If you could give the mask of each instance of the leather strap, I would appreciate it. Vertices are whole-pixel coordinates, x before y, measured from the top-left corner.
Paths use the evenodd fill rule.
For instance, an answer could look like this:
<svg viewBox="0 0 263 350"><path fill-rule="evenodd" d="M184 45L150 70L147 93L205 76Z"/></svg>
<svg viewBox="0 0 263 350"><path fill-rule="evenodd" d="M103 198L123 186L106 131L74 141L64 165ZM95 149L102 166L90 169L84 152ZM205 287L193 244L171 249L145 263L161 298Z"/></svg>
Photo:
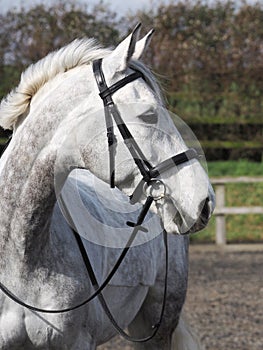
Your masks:
<svg viewBox="0 0 263 350"><path fill-rule="evenodd" d="M146 342L153 338L159 330L163 317L165 309L167 291L168 277L168 249L167 232L163 229L163 238L165 250L165 275L163 296L163 300L159 319L157 323L152 326L153 331L152 334L144 338L134 338L130 336L119 326L111 312L105 299L101 292L107 285L119 267L121 263L124 259L127 253L139 230L141 230L141 226L153 201L153 197L148 197L146 203L145 203L134 227L132 234L111 272L102 285L100 287L99 285L93 269L82 240L79 234L74 230L73 231L76 240L80 251L90 279L93 286L96 290L96 295L97 295L103 309L113 326L119 334L127 340L132 342L141 343Z"/></svg>
<svg viewBox="0 0 263 350"><path fill-rule="evenodd" d="M108 284L113 277L119 267L124 259L130 248L137 234L141 229L141 225L143 222L152 202L151 197L149 197L142 209L138 217L137 222L134 226L132 233L127 243L111 271L102 284L99 286L94 272L91 263L87 254L81 238L79 234L73 229L74 236L76 240L82 257L93 286L96 289L94 293L82 302L74 306L62 309L45 309L34 306L24 302L15 295L6 287L0 282L0 290L7 296L12 300L18 304L30 310L35 312L53 314L66 313L77 309L85 305L98 296ZM71 227L74 227L73 221L69 212L61 196L61 202L67 218L70 223Z"/></svg>
<svg viewBox="0 0 263 350"><path fill-rule="evenodd" d="M98 59L93 62L93 70L99 91L99 94L103 101L105 109L105 118L107 129L107 136L110 132L110 137L116 139L114 135L112 119L113 118L119 130L130 153L141 173L146 182L150 180L148 170L152 168L149 162L146 161L146 158L127 127L123 120L117 107L114 103L111 95L127 84L141 77L143 78L143 74L141 72L137 71L125 77L108 88L104 74L102 70L102 59ZM115 186L112 175L114 171L114 155L116 144L114 148L110 145L108 140L109 151L110 167L110 179L111 187ZM108 125L112 126L109 131ZM109 141L109 135L108 138Z"/></svg>
<svg viewBox="0 0 263 350"><path fill-rule="evenodd" d="M93 72L100 92L99 94L103 101L105 106L108 106L113 103L112 99L112 95L120 89L122 88L129 83L140 78L144 78L143 74L139 71L135 71L135 72L129 75L118 81L109 87L107 85L102 69L102 59L98 59L93 62Z"/></svg>
<svg viewBox="0 0 263 350"><path fill-rule="evenodd" d="M156 166L149 170L149 173L151 178L155 178L159 176L164 172L175 166L177 166L186 162L192 159L194 159L198 158L198 155L195 149L189 149L168 159L162 162Z"/></svg>

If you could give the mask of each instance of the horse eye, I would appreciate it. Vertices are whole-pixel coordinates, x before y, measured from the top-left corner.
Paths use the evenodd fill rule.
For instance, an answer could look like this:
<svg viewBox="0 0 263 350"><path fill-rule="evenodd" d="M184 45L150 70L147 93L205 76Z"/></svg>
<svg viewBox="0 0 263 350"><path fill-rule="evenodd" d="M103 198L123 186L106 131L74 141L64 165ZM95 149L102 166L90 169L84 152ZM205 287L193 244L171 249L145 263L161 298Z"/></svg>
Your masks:
<svg viewBox="0 0 263 350"><path fill-rule="evenodd" d="M148 113L146 113L142 115L139 115L138 118L142 120L144 122L148 124L157 124L158 118L157 114L152 112Z"/></svg>

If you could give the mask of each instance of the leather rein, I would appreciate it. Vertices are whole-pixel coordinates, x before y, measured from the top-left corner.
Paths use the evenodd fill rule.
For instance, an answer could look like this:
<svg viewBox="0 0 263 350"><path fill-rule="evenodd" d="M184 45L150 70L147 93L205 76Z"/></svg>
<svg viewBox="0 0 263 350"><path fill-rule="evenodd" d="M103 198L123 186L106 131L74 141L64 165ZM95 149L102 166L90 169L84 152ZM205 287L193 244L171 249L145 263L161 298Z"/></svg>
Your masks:
<svg viewBox="0 0 263 350"><path fill-rule="evenodd" d="M97 296L101 305L112 324L119 334L129 341L136 342L146 342L153 338L159 330L164 314L167 291L168 277L168 251L167 232L163 227L163 239L165 250L165 271L163 295L163 300L161 309L159 319L152 327L152 334L144 338L139 339L131 337L118 325L107 304L102 292L109 283L123 261L139 231L148 231L142 225L152 203L165 196L165 185L162 180L157 178L163 173L173 167L181 164L198 157L197 152L193 149L189 149L181 153L169 158L154 167L149 163L123 120L119 111L112 99L112 95L121 88L135 80L141 78L145 80L143 73L138 70L118 81L114 84L108 87L102 69L102 59L98 59L93 62L93 71L99 91L99 95L103 101L108 142L110 171L110 184L111 188L115 188L115 157L117 141L114 131L114 121L117 126L120 133L132 157L142 176L141 180L130 197L130 203L133 204L137 203L141 197L143 192L147 194L147 198L139 214L136 222L127 222L127 226L134 227L129 239L122 251L114 266L102 284L99 285L91 263L79 233L72 229L74 235L84 263L95 292L82 302L74 306L62 309L43 309L27 304L18 298L0 282L0 290L16 303L32 311L42 313L56 314L69 312L77 309L88 303ZM154 190L155 186L163 188L163 192L159 196L154 195ZM61 196L63 207L68 217L71 218L70 214L64 204ZM10 143L11 137L5 148Z"/></svg>

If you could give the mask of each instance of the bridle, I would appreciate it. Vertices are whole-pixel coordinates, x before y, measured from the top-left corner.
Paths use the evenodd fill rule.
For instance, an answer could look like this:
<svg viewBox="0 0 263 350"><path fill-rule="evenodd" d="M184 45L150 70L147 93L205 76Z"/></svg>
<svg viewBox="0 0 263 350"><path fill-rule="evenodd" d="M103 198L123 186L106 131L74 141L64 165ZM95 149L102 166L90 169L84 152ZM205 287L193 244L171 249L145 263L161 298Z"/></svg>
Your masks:
<svg viewBox="0 0 263 350"><path fill-rule="evenodd" d="M149 184L150 183L164 172L175 166L177 166L194 158L198 158L197 153L194 149L189 149L181 153L167 159L154 167L149 162L136 142L122 118L117 106L113 103L112 96L113 94L126 85L140 78L146 79L141 71L133 69L135 72L125 77L109 87L107 85L102 69L102 59L99 59L93 62L93 70L99 91L99 95L103 101L104 107L107 132L109 154L110 172L110 184L112 188L115 187L115 152L117 140L114 134L113 118L125 143L130 153L142 176L142 181L135 190L132 196L132 203L138 202L138 197L133 195L138 194L138 188L142 188L143 183Z"/></svg>
<svg viewBox="0 0 263 350"><path fill-rule="evenodd" d="M164 282L163 301L159 319L157 323L152 326L153 330L152 334L147 337L140 339L130 337L116 322L101 292L108 284L121 264L134 240L139 231L148 231L142 225L152 203L164 197L166 189L165 184L159 177L165 172L170 169L198 157L197 152L193 149L189 149L181 153L169 158L157 165L152 166L145 156L133 137L121 116L117 106L112 99L112 95L117 91L126 85L140 78L146 80L142 72L133 68L134 72L108 87L102 69L102 59L98 59L93 62L93 71L99 91L99 95L103 101L108 142L110 171L110 186L115 188L115 153L117 145L117 139L114 133L114 121L117 126L122 138L142 176L141 180L130 197L131 204L137 203L141 197L143 192L147 198L143 205L136 222L127 222L127 225L134 228L126 245L123 249L113 268L102 284L99 285L90 261L79 233L72 228L76 240L90 279L95 291L89 298L77 305L68 308L57 310L51 310L38 308L24 302L19 299L0 282L0 288L7 296L20 305L36 312L55 314L69 312L77 309L86 304L97 296L103 308L115 329L126 339L133 342L146 342L153 338L157 332L161 324L164 313L167 290L168 274L168 253L167 232L163 227L163 238L165 250L165 260L166 268ZM66 216L71 219L70 214L63 203L63 199L61 195L61 200ZM162 192L155 196L154 191L154 187L162 187Z"/></svg>

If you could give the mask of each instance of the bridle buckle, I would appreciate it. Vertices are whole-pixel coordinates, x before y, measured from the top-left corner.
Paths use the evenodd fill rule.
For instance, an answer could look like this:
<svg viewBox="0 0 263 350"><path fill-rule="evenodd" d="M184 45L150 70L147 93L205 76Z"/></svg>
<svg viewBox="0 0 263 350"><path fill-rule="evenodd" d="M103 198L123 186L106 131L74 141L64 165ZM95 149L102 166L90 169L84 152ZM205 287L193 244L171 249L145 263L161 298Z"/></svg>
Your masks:
<svg viewBox="0 0 263 350"><path fill-rule="evenodd" d="M146 181L143 187L143 191L146 197L152 197L154 201L157 201L165 197L166 195L166 186L164 182L160 179L156 179L152 178L147 183Z"/></svg>

